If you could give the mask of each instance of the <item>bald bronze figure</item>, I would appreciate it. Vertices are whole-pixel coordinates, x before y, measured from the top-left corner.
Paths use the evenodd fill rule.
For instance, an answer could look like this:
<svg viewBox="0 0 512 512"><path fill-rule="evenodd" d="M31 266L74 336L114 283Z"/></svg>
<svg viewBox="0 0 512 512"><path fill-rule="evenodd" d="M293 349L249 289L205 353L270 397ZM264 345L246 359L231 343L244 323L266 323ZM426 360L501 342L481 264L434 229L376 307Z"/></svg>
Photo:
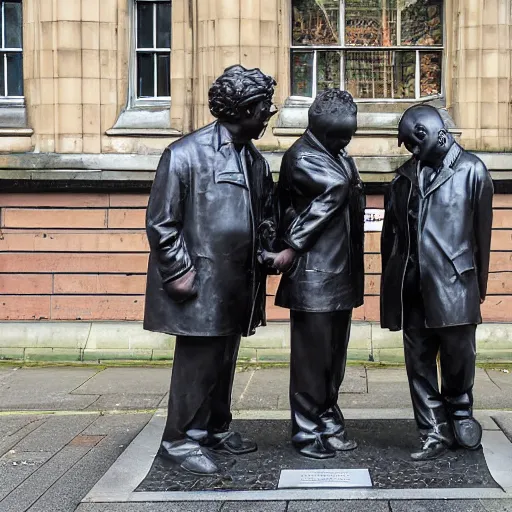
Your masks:
<svg viewBox="0 0 512 512"><path fill-rule="evenodd" d="M480 307L486 296L491 241L493 184L485 165L478 157L462 149L447 130L437 109L426 105L412 107L405 112L399 124L399 145L404 144L412 156L398 171L386 194L384 223L382 238L381 325L393 331L403 330L405 359L416 422L423 437L422 448L411 455L414 460L425 460L439 457L452 447L459 446L473 450L480 446L482 430L472 413L476 353L475 334L477 325L482 321ZM439 390L436 359L439 352L442 382Z"/></svg>

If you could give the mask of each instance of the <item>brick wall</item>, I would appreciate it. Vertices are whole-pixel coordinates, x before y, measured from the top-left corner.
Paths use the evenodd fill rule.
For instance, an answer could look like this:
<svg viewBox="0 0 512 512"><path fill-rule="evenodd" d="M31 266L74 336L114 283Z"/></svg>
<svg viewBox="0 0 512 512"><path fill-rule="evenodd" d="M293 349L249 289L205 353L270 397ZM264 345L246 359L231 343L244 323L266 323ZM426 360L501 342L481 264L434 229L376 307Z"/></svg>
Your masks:
<svg viewBox="0 0 512 512"><path fill-rule="evenodd" d="M143 315L145 280L148 247L144 227L144 220L147 195L139 194L38 193L0 194L0 320L53 320L72 321L80 320L97 321L141 320ZM495 205L489 295L483 307L485 320L495 322L512 322L512 196L495 195ZM366 233L366 297L364 306L354 312L355 320L377 321L379 316L380 257L379 253L380 233ZM269 285L268 316L271 321L288 319L288 311L272 305L279 278L271 278ZM369 196L368 207L382 207L382 197Z"/></svg>

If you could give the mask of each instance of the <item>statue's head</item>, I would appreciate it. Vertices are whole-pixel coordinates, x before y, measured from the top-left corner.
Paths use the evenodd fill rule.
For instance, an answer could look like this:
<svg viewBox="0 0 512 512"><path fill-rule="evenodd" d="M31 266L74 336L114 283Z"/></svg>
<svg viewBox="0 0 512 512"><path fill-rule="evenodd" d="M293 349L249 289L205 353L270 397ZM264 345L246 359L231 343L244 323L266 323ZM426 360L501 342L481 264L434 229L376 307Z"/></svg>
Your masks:
<svg viewBox="0 0 512 512"><path fill-rule="evenodd" d="M272 104L272 99L276 82L271 76L264 74L259 68L247 69L240 65L235 65L226 69L222 75L216 79L209 91L209 105L212 115L221 121L235 127L237 139L246 140L261 138L270 119L277 111L276 107Z"/></svg>
<svg viewBox="0 0 512 512"><path fill-rule="evenodd" d="M449 149L453 141L452 137L447 131L443 120L438 110L430 105L416 105L407 109L404 113L399 123L398 130L398 143L400 147L403 143L407 150L418 160L428 163L438 164L442 159Z"/></svg>
<svg viewBox="0 0 512 512"><path fill-rule="evenodd" d="M309 123L308 128L330 153L336 155L349 144L357 129L357 107L350 93L336 89L327 89L318 95L309 109Z"/></svg>

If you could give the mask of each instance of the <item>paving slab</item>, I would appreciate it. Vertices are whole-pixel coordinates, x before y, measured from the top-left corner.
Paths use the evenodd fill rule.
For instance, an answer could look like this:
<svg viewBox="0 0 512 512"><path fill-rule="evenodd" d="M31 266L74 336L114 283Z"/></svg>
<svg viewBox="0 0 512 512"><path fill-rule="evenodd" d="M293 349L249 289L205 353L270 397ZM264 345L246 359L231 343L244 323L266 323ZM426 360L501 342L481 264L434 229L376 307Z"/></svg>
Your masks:
<svg viewBox="0 0 512 512"><path fill-rule="evenodd" d="M75 512L220 512L222 503L205 503L197 502L192 504L190 503L117 503L97 504L81 503ZM257 509L263 512L266 509ZM236 510L244 510L246 509L240 508ZM47 512L52 512L50 508Z"/></svg>
<svg viewBox="0 0 512 512"><path fill-rule="evenodd" d="M1 388L5 381L9 378L20 368L17 367L13 367L15 368L0 368L0 388Z"/></svg>
<svg viewBox="0 0 512 512"><path fill-rule="evenodd" d="M381 382L390 383L408 383L407 375L406 371L404 367L396 368L380 368L368 367L367 370L367 375L368 383L383 383Z"/></svg>
<svg viewBox="0 0 512 512"><path fill-rule="evenodd" d="M132 394L146 394L163 395L168 392L171 375L171 368L108 368L99 372L86 382L76 388L73 392L74 395L87 394L85 395Z"/></svg>
<svg viewBox="0 0 512 512"><path fill-rule="evenodd" d="M82 416L64 416L50 417L38 428L29 434L18 443L13 449L16 453L29 452L43 450L54 454L60 450L82 432L100 416L96 415L84 415Z"/></svg>
<svg viewBox="0 0 512 512"><path fill-rule="evenodd" d="M90 449L90 447L78 446L67 446L34 471L34 472L4 498L0 500L0 510L16 510L23 511L27 509L34 503L67 471L83 457Z"/></svg>
<svg viewBox="0 0 512 512"><path fill-rule="evenodd" d="M146 425L151 418L153 414L131 414L109 414L100 417L86 428L82 433L82 435L91 436L107 436L121 433L135 435Z"/></svg>
<svg viewBox="0 0 512 512"><path fill-rule="evenodd" d="M0 383L0 410L50 410L83 409L96 400L98 396L75 396L70 393L96 374L98 370L83 368L21 368Z"/></svg>
<svg viewBox="0 0 512 512"><path fill-rule="evenodd" d="M505 434L512 443L512 412L496 412L492 414L494 421L498 424L500 428Z"/></svg>
<svg viewBox="0 0 512 512"><path fill-rule="evenodd" d="M368 378L368 394L348 394L340 396L340 404L342 404L342 408L397 408L412 407L408 384L405 382L391 382L371 380L370 375Z"/></svg>
<svg viewBox="0 0 512 512"><path fill-rule="evenodd" d="M52 457L53 453L41 451L35 452L26 452L22 454L5 453L0 459L0 510L2 510L1 501L46 462Z"/></svg>
<svg viewBox="0 0 512 512"><path fill-rule="evenodd" d="M313 501L308 501L304 502L290 502L288 508L287 512L389 512L389 507L387 501Z"/></svg>
<svg viewBox="0 0 512 512"><path fill-rule="evenodd" d="M100 411L131 410L144 410L157 408L165 395L159 394L107 394L101 396L87 407L87 410Z"/></svg>
<svg viewBox="0 0 512 512"><path fill-rule="evenodd" d="M502 389L512 389L512 371L508 370L498 369L487 369L486 371L489 377L496 385Z"/></svg>
<svg viewBox="0 0 512 512"><path fill-rule="evenodd" d="M419 500L417 501L406 501L402 502L396 501L390 501L390 507L392 512L476 512L487 512L479 500L445 500L435 501Z"/></svg>
<svg viewBox="0 0 512 512"><path fill-rule="evenodd" d="M484 508L486 512L512 512L512 499L505 499L503 500L480 500L480 502Z"/></svg>
<svg viewBox="0 0 512 512"><path fill-rule="evenodd" d="M233 395L233 407L236 411L240 409L247 410L258 409L277 410L280 397L287 396L288 377L283 371L276 369L270 369L268 370L253 370L249 375L246 385L239 396ZM237 377L242 374L236 374Z"/></svg>
<svg viewBox="0 0 512 512"><path fill-rule="evenodd" d="M248 512L287 512L287 505L286 500L282 502L245 502L239 503L227 502L222 505L221 512L241 512L239 511Z"/></svg>
<svg viewBox="0 0 512 512"><path fill-rule="evenodd" d="M10 436L14 434L18 431L26 426L34 420L40 418L37 416L5 416L0 418L0 439Z"/></svg>
<svg viewBox="0 0 512 512"><path fill-rule="evenodd" d="M91 424L83 433L104 432L109 430L113 432L95 446L46 491L30 509L31 512L73 512L86 494L118 458L148 420L146 415L122 415L116 429L108 425L110 417L106 423L103 416L97 420L99 424L97 429ZM99 510L111 511L112 507Z"/></svg>
<svg viewBox="0 0 512 512"><path fill-rule="evenodd" d="M14 432L9 435L1 436L0 439L0 456L4 454L12 448L29 434L38 428L42 425L47 421L48 417L38 417L34 418L32 417L30 421L21 428Z"/></svg>

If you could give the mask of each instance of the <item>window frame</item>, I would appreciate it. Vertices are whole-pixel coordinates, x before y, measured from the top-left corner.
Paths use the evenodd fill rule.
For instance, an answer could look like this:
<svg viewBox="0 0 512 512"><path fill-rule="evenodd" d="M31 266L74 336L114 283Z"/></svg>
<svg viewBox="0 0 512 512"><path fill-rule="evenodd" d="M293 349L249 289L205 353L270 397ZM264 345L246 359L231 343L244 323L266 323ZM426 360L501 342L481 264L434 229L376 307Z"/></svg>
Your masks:
<svg viewBox="0 0 512 512"><path fill-rule="evenodd" d="M8 77L7 54L20 54L22 63L21 74L21 83L23 94L25 91L25 87L23 69L23 62L24 58L23 51L23 1L21 0L18 2L21 6L21 47L17 48L6 47L5 44L6 31L5 16L5 0L0 0L0 27L2 34L0 42L0 54L3 54L4 76L4 91L0 91L0 104L3 106L24 106L25 102L25 95L15 96L3 95L4 92L8 91Z"/></svg>
<svg viewBox="0 0 512 512"><path fill-rule="evenodd" d="M293 45L293 0L290 0L289 23L290 50L289 54L290 60L290 90L293 82L293 52L313 53L312 76L312 96L299 96L290 94L290 99L307 99L314 100L318 93L317 88L317 80L318 72L317 68L318 52L325 51L340 51L340 87L342 91L346 84L345 67L345 54L350 51L357 52L376 51L415 52L415 98L353 98L357 103L416 103L441 99L445 97L445 85L444 81L446 69L446 19L445 10L447 0L443 0L442 41L442 45L403 45L381 46L358 46L345 44L345 23L346 19L345 12L346 4L345 0L339 0L339 31L340 45ZM421 96L421 62L420 53L425 52L441 52L441 88L440 93L433 95ZM401 40L401 12L397 7L397 41Z"/></svg>
<svg viewBox="0 0 512 512"><path fill-rule="evenodd" d="M168 53L172 60L172 16L170 21L171 25L171 44L170 48L138 48L138 35L137 31L138 15L137 4L145 2L154 4L155 11L157 3L169 3L171 8L171 17L172 15L172 0L134 0L130 2L131 36L131 43L129 73L130 73L129 88L129 108L144 107L153 107L168 108L170 107L172 95L171 84L169 84L170 96L138 97L138 53L149 53L154 54L155 58L153 64L155 76L155 93L157 89L157 83L156 79L157 75L156 58L158 54ZM157 22L156 17L156 12L153 12L153 21L154 30L153 37L153 41L156 47L156 26Z"/></svg>

